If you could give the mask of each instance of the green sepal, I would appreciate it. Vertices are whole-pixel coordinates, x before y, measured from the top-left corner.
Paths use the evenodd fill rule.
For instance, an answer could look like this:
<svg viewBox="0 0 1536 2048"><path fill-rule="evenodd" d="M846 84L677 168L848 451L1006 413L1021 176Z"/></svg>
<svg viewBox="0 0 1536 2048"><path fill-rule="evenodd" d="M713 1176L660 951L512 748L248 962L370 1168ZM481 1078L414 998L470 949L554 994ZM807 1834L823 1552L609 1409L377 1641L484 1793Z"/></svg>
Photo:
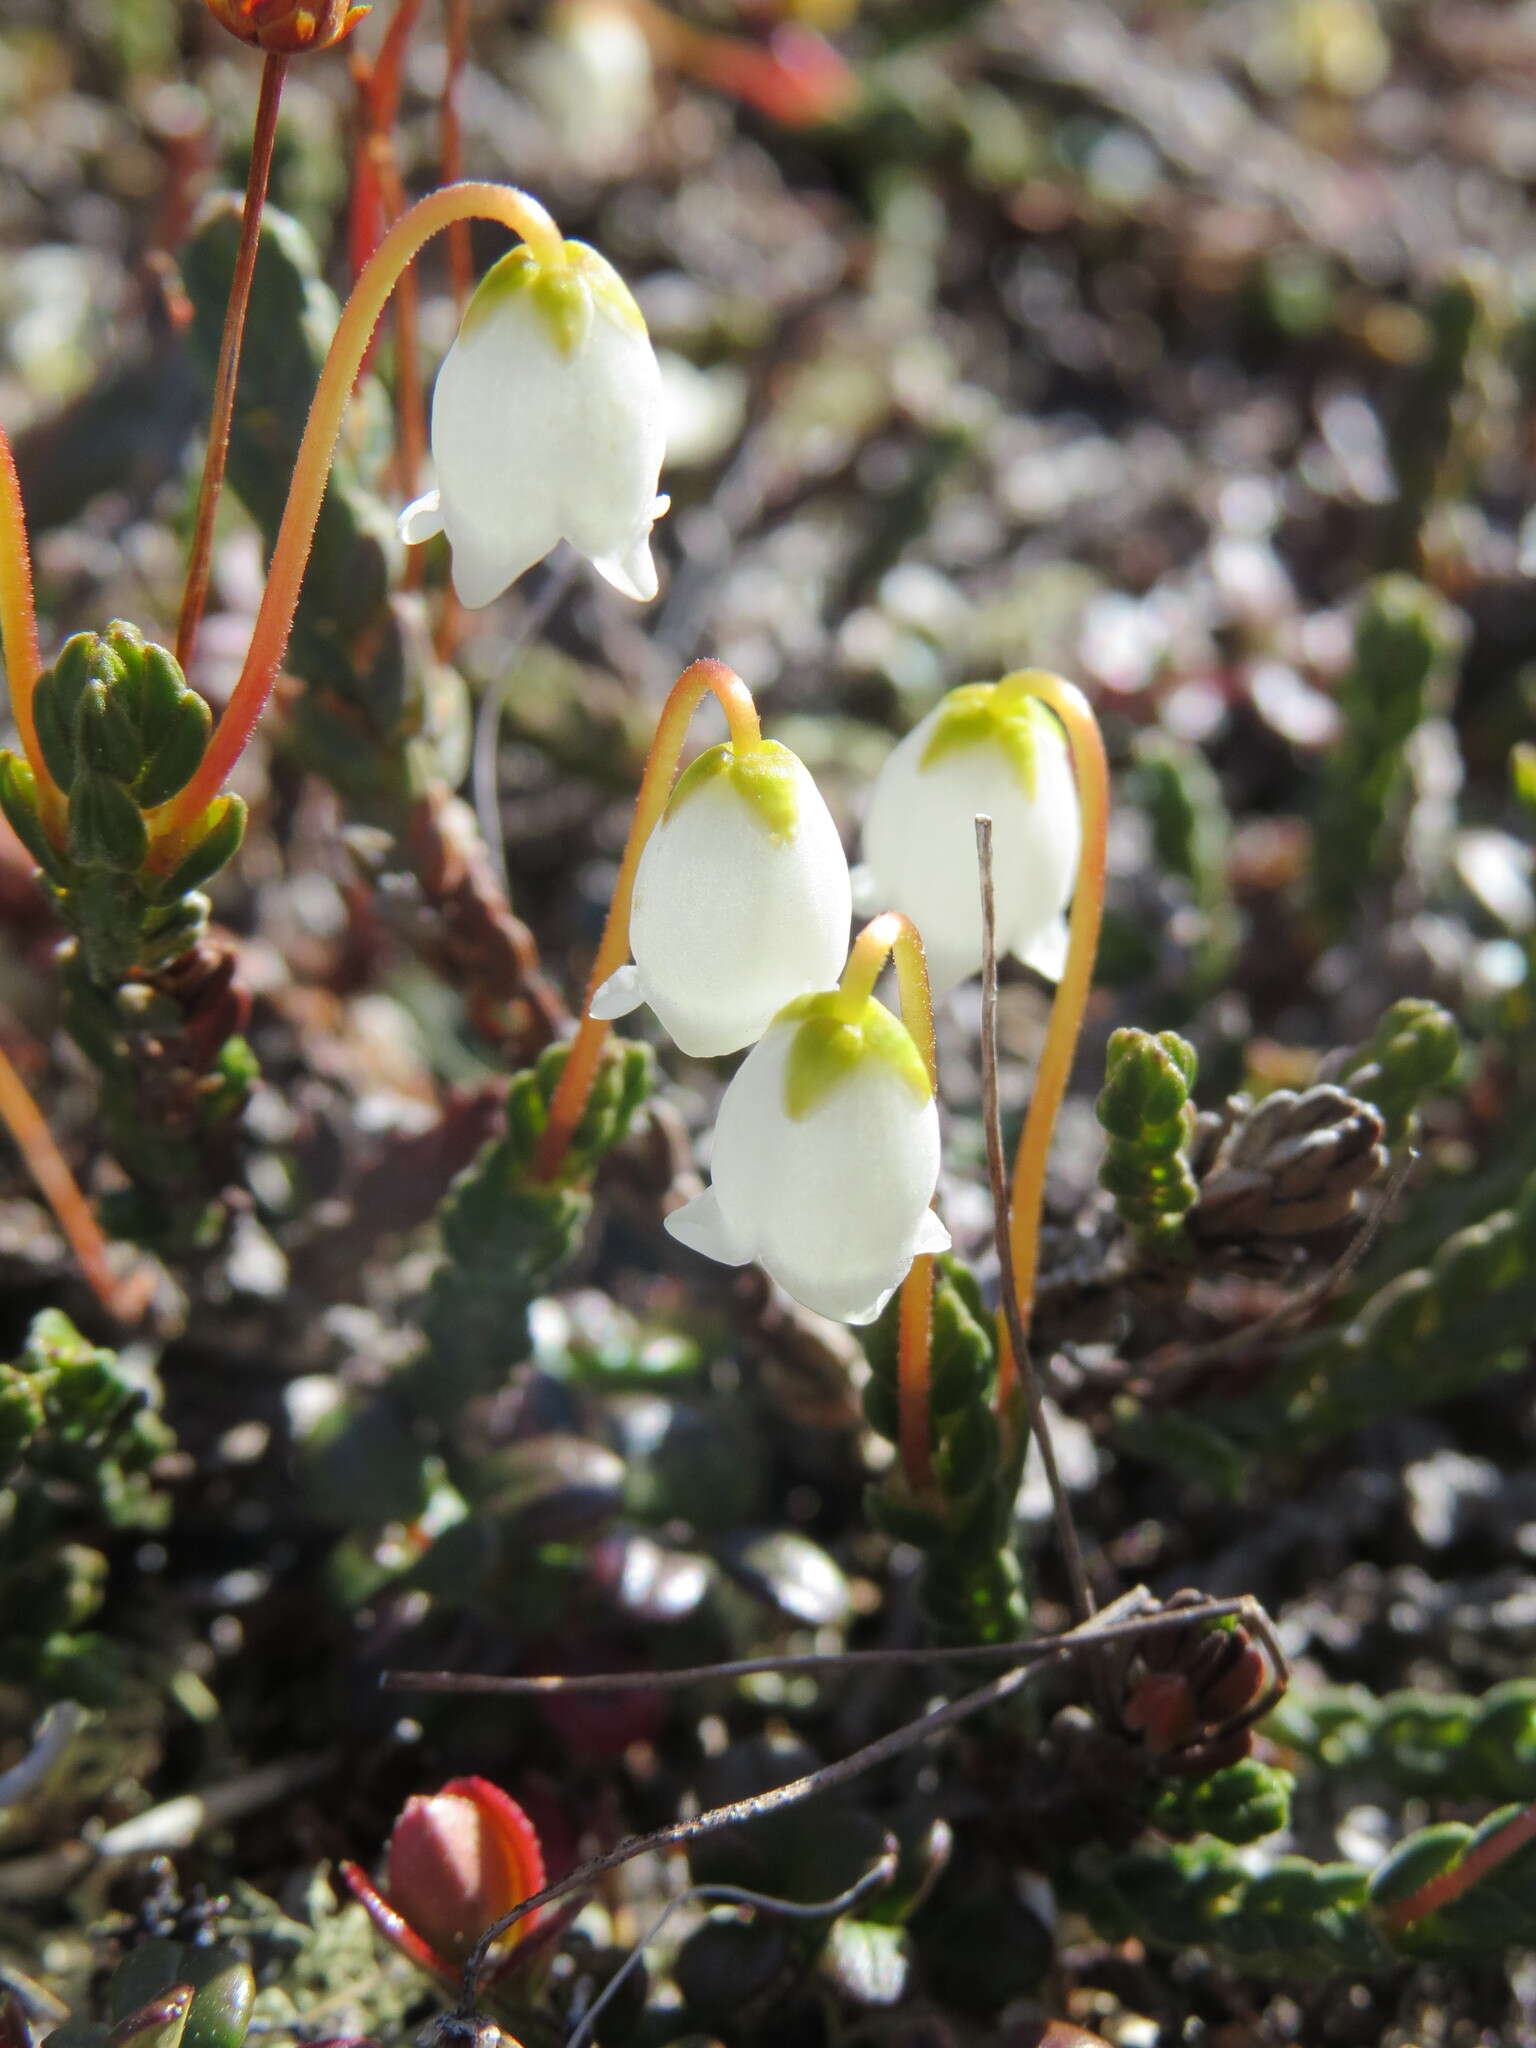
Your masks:
<svg viewBox="0 0 1536 2048"><path fill-rule="evenodd" d="M60 851L51 841L41 820L37 783L33 770L19 755L0 751L0 809L27 850L52 880L62 883L67 882L68 868Z"/></svg>
<svg viewBox="0 0 1536 2048"><path fill-rule="evenodd" d="M96 770L82 770L75 778L70 789L68 805L70 852L80 864L131 874L141 866L148 848L148 829L142 813L122 784Z"/></svg>
<svg viewBox="0 0 1536 2048"><path fill-rule="evenodd" d="M243 841L249 810L243 799L229 792L215 799L202 814L193 830L197 835L177 865L162 876L140 878L141 891L151 903L167 905L203 886L232 859Z"/></svg>
<svg viewBox="0 0 1536 2048"><path fill-rule="evenodd" d="M134 794L143 809L153 809L169 800L189 782L204 756L212 728L212 712L203 698L190 690L183 690L174 706L164 714L164 735L134 782Z"/></svg>

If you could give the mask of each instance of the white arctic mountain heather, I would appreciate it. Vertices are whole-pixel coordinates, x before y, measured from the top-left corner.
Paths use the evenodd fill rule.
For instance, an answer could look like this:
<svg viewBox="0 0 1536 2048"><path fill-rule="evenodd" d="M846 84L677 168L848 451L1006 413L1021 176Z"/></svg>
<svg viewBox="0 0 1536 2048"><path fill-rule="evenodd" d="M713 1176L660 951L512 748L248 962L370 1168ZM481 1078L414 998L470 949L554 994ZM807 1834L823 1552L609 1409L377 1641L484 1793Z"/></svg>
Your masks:
<svg viewBox="0 0 1536 2048"><path fill-rule="evenodd" d="M950 1236L930 1207L941 1157L937 1107L918 1050L901 1024L873 1000L862 1006L860 1024L840 1023L839 995L834 991L799 1000L778 1016L738 1070L723 1096L714 1136L709 1190L667 1218L668 1232L693 1249L726 1264L757 1262L804 1307L855 1325L874 1320L919 1253L947 1249Z"/></svg>
<svg viewBox="0 0 1536 2048"><path fill-rule="evenodd" d="M657 580L650 549L650 527L667 506L656 489L665 450L660 370L642 315L621 279L595 250L575 241L564 243L565 266L541 265L526 246L517 248L490 271L467 308L459 333L440 369L432 401L431 443L439 487L407 507L400 520L401 537L412 544L445 530L452 552L452 577L460 601L472 609L489 603L562 540L569 541L615 588L642 602L656 596Z"/></svg>
<svg viewBox="0 0 1536 2048"><path fill-rule="evenodd" d="M727 743L701 756L681 779L640 857L630 915L632 964L609 978L593 1000L592 1015L611 1019L647 1002L683 1053L703 1057L738 1051L760 1037L777 1011L796 996L830 986L847 955L852 889L838 832L813 779L795 754L771 741L742 751Z"/></svg>
<svg viewBox="0 0 1536 2048"><path fill-rule="evenodd" d="M905 913L921 930L934 993L951 988L981 970L982 934L974 819L981 813L992 817L997 945L1051 979L1059 978L1065 955L1065 909L1073 890L1081 843L1079 808L1067 743L1057 722L1038 702L1003 685L971 685L952 692L899 743L883 766L871 796L862 834L870 901Z"/></svg>

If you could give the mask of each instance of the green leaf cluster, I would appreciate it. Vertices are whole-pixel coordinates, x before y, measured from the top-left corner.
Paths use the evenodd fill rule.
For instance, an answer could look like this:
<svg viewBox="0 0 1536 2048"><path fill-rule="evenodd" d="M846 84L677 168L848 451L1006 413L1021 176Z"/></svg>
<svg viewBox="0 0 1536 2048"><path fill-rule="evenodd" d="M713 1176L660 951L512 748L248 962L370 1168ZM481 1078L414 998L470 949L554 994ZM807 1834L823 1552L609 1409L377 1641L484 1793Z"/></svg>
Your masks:
<svg viewBox="0 0 1536 2048"><path fill-rule="evenodd" d="M1440 1005L1427 998L1404 998L1391 1005L1383 1014L1371 1038L1351 1055L1339 1076L1354 1094L1374 1104L1384 1120L1388 1142L1396 1144L1412 1131L1421 1101L1451 1084L1462 1059L1461 1035L1453 1017Z"/></svg>
<svg viewBox="0 0 1536 2048"><path fill-rule="evenodd" d="M170 843L155 831L154 812L184 788L202 761L212 723L207 704L187 686L175 658L126 621L113 621L103 633L79 632L66 641L55 664L38 678L32 706L44 762L63 799L61 819L24 759L0 753L0 808L41 869L43 881L93 983L109 988L133 973L161 970L195 946L205 929L210 906L200 890L239 850L247 812L237 795L220 795Z"/></svg>
<svg viewBox="0 0 1536 2048"><path fill-rule="evenodd" d="M1142 1253L1167 1261L1191 1256L1182 1220L1199 1193L1188 1156L1197 1114L1190 1097L1198 1066L1194 1048L1174 1031L1153 1034L1133 1026L1115 1030L1107 1048L1106 1080L1094 1107L1109 1140L1099 1176L1101 1185L1114 1197L1117 1211Z"/></svg>
<svg viewBox="0 0 1536 2048"><path fill-rule="evenodd" d="M1375 1778L1408 1795L1436 1795L1462 1800L1536 1800L1536 1679L1511 1679L1478 1696L1407 1689L1377 1698L1360 1686L1320 1690L1286 1698L1265 1726L1275 1737L1329 1771L1347 1775L1351 1784Z"/></svg>
<svg viewBox="0 0 1536 2048"><path fill-rule="evenodd" d="M446 781L459 780L467 722L462 688L452 671L434 660L419 616L390 594L399 560L393 512L360 480L357 435L388 418L376 381L366 377L352 407L352 429L330 472L284 663L306 685L293 710L293 743L302 760L340 792L350 815L398 833L419 785L447 746ZM271 549L283 513L309 406L340 313L335 298L322 279L316 247L299 223L270 205L264 211L229 449L228 480ZM192 341L212 381L239 240L241 208L232 197L208 209L181 255L181 271L193 308Z"/></svg>
<svg viewBox="0 0 1536 2048"><path fill-rule="evenodd" d="M41 1678L50 1690L94 1695L93 1639L81 1634L101 1605L109 1564L96 1542L106 1531L163 1527L169 1503L152 1478L155 1461L174 1447L174 1438L157 1410L153 1388L128 1376L114 1352L91 1345L59 1310L47 1309L33 1319L23 1351L13 1363L0 1365L0 1638L6 1642L8 1672Z"/></svg>
<svg viewBox="0 0 1536 2048"><path fill-rule="evenodd" d="M920 1497L909 1486L898 1464L865 1494L870 1519L892 1536L916 1545L924 1554L923 1603L937 1638L954 1642L1002 1641L1021 1633L1027 1613L1022 1574L1012 1535L1013 1510L1028 1434L1020 1408L1006 1444L998 1425L995 1401L996 1351L994 1324L972 1275L957 1258L946 1256L935 1261L928 1420L934 1489ZM898 1354L900 1297L896 1297L864 1338L871 1371L863 1402L870 1426L893 1443L899 1442Z"/></svg>
<svg viewBox="0 0 1536 2048"><path fill-rule="evenodd" d="M150 1935L131 1946L113 1970L105 1991L106 2018L71 2017L49 2035L64 2048L243 2048L256 1992L254 1973L242 1954L230 1943L199 1944Z"/></svg>
<svg viewBox="0 0 1536 2048"><path fill-rule="evenodd" d="M1356 624L1353 662L1340 687L1338 702L1345 728L1328 755L1313 818L1313 894L1316 907L1333 930L1345 928L1358 909L1362 887L1391 864L1397 853L1396 835L1407 778L1407 746L1412 735L1446 690L1459 643L1453 613L1435 592L1407 575L1382 576L1367 587Z"/></svg>

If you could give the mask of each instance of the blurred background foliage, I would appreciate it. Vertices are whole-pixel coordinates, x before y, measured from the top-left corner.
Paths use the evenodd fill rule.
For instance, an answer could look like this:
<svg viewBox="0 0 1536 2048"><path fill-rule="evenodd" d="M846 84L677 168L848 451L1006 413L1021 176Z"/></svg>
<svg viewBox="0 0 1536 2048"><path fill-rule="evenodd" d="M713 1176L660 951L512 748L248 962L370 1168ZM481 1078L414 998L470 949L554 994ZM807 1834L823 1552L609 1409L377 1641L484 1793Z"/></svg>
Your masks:
<svg viewBox="0 0 1536 2048"><path fill-rule="evenodd" d="M929 1754L692 1856L692 1874L806 1901L850 1884L895 1834L898 1881L839 1925L683 1918L602 2026L603 2042L1037 2043L1054 2015L1118 2044L1496 2044L1536 2031L1536 1877L1528 1851L1463 1900L1395 1935L1390 1901L1466 1855L1501 1804L1536 1799L1530 1334L1536 1298L1536 775L1520 750L1536 698L1531 402L1536 359L1530 12L1468 0L694 0L474 6L461 109L466 172L524 184L632 281L662 355L671 421L661 599L640 613L554 558L487 613L454 619L439 554L406 579L392 516L414 488L397 430L407 352L388 327L352 407L280 698L234 778L251 822L174 985L55 971L58 928L21 843L0 838L0 1034L113 1225L165 1261L152 1319L127 1337L106 1326L9 1150L0 1165L0 1955L7 2048L64 2020L92 2044L414 2035L435 1994L374 1942L333 1867L375 1858L404 1796L474 1770L517 1794L557 1871L629 1830L779 1782L911 1718L950 1675L762 1676L679 1691L505 1702L380 1693L385 1668L636 1670L792 1649L948 1644L1066 1623L1068 1590L1037 1463L1019 1474L985 1422L994 1287L972 991L939 1019L953 1264L940 1291L934 1415L942 1500L916 1513L894 1474L890 1332L868 1346L666 1239L723 1072L633 1046L611 1057L567 1185L535 1189L526 1170L607 898L651 719L683 661L720 654L816 774L851 842L873 769L945 687L1030 663L1078 678L1106 728L1117 792L1099 982L1055 1156L1037 1319L1060 1455L1099 1591L1254 1593L1275 1616L1298 1675L1247 1759L1198 1751L1239 1695L1204 1634L1089 1691L1065 1676ZM0 27L0 399L33 529L45 655L119 617L171 639L260 60L174 0L10 0ZM189 681L218 706L237 674L314 373L348 282L365 71L396 11L382 0L350 45L293 64L287 86L207 621ZM679 1880L649 1858L592 1902L514 2025L525 2042L561 2041ZM446 23L429 3L408 45L391 148L408 194L437 181ZM1019 972L1001 990L1004 1119L1018 1122L1046 995ZM424 264L417 341L427 375L456 320L441 250ZM1322 1284L1391 1188L1390 1215L1335 1295Z"/></svg>

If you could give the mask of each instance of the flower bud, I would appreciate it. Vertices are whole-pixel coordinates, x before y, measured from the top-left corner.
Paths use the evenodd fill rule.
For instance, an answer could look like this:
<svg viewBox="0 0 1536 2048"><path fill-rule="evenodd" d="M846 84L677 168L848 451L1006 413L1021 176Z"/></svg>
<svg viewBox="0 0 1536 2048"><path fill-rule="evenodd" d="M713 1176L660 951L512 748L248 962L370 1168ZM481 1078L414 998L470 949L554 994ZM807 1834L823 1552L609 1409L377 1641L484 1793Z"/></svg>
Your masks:
<svg viewBox="0 0 1536 2048"><path fill-rule="evenodd" d="M936 994L980 971L982 927L974 819L989 814L993 821L997 946L1052 980L1059 978L1066 954L1065 907L1073 891L1081 842L1079 807L1067 744L1058 723L1039 701L1007 683L966 686L953 691L896 746L877 778L864 825L863 844L873 900L905 913L920 929Z"/></svg>
<svg viewBox="0 0 1536 2048"><path fill-rule="evenodd" d="M650 600L658 587L648 536L667 501L656 496L664 445L660 372L643 317L624 283L601 255L581 242L567 241L557 262L543 260L523 244L492 268L468 305L457 338L442 365L434 392L431 436L439 486L401 514L401 537L414 544L443 529L453 551L453 582L460 600L472 609L489 603L563 539L568 541L616 588L639 601Z"/></svg>
<svg viewBox="0 0 1536 2048"><path fill-rule="evenodd" d="M347 1882L386 1937L413 1961L449 1982L486 1930L519 1902L543 1888L546 1878L538 1836L520 1806L496 1785L477 1776L452 1780L436 1794L409 1797L395 1825L388 1845L386 1893L381 1895L357 1864L342 1865ZM509 1948L533 1926L532 1914L511 1929L506 1938Z"/></svg>
<svg viewBox="0 0 1536 2048"><path fill-rule="evenodd" d="M646 1001L682 1051L698 1058L734 1052L756 1041L785 1002L835 981L847 950L852 888L838 832L814 781L797 756L773 741L742 750L727 741L700 756L681 777L639 860L629 918L634 963L608 978L593 1000L592 1015L610 1020Z"/></svg>
<svg viewBox="0 0 1536 2048"><path fill-rule="evenodd" d="M369 4L348 4L348 0L204 0L208 10L223 27L244 42L271 54L292 54L325 49L344 39L371 9Z"/></svg>
<svg viewBox="0 0 1536 2048"><path fill-rule="evenodd" d="M737 1072L723 1096L714 1137L709 1190L665 1219L670 1235L706 1256L734 1266L755 1259L794 1298L817 1313L856 1324L874 1320L918 1254L947 1249L950 1236L929 1207L937 1179L941 1146L936 1105L924 1060L905 1026L879 1003L830 990L799 998L782 1009Z"/></svg>

